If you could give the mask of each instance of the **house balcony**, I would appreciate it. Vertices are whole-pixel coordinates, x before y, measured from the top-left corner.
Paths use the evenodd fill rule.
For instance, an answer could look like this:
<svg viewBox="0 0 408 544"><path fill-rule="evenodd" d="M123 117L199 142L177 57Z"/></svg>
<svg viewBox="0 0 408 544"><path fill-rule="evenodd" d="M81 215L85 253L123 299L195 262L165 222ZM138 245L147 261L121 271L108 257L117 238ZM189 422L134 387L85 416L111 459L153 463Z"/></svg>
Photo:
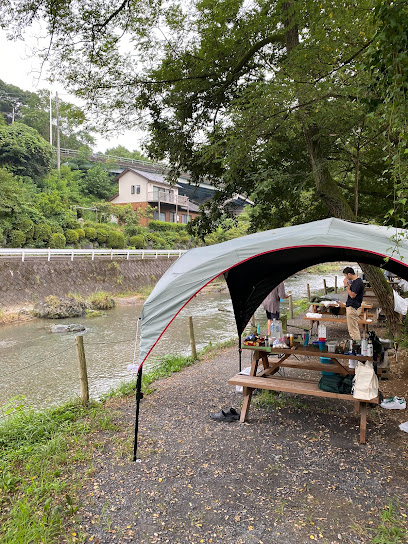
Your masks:
<svg viewBox="0 0 408 544"><path fill-rule="evenodd" d="M166 192L148 192L148 202L157 203L162 203L188 207L190 202L188 197Z"/></svg>

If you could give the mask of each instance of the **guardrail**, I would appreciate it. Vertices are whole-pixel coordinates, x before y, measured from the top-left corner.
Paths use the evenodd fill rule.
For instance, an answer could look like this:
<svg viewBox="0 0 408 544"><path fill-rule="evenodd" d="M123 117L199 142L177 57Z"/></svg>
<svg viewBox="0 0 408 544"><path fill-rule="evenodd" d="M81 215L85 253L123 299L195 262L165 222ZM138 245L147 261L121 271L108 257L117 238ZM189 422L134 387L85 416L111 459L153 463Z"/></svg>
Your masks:
<svg viewBox="0 0 408 544"><path fill-rule="evenodd" d="M0 248L0 259L9 257L18 258L23 262L28 258L45 258L49 261L53 258L69 257L72 262L75 258L91 258L92 262L97 257L111 258L109 259L119 258L128 260L133 259L156 259L160 257L165 257L169 258L174 257L178 258L187 251L185 250L149 250L137 249L133 250L121 249L48 249L16 248Z"/></svg>

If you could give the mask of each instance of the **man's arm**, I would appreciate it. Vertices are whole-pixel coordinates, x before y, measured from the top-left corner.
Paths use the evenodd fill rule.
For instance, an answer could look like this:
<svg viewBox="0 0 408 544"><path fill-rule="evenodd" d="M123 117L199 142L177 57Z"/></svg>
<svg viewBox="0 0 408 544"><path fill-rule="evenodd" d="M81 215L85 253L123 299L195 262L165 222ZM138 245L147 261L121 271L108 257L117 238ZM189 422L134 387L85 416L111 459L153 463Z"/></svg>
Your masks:
<svg viewBox="0 0 408 544"><path fill-rule="evenodd" d="M354 299L356 297L357 293L351 290L350 285L347 284L345 287L346 287L347 294L351 297L350 298Z"/></svg>

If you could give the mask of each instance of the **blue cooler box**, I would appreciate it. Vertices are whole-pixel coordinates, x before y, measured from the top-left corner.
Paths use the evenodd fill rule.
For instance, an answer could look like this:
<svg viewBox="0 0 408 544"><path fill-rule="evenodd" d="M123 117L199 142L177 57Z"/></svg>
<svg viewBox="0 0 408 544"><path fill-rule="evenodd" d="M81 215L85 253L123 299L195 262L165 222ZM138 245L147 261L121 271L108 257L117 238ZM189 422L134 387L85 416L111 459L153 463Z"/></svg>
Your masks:
<svg viewBox="0 0 408 544"><path fill-rule="evenodd" d="M320 362L323 364L334 364L332 360L330 358L324 357L320 357ZM322 371L321 374L324 375L335 375L336 373L324 371Z"/></svg>

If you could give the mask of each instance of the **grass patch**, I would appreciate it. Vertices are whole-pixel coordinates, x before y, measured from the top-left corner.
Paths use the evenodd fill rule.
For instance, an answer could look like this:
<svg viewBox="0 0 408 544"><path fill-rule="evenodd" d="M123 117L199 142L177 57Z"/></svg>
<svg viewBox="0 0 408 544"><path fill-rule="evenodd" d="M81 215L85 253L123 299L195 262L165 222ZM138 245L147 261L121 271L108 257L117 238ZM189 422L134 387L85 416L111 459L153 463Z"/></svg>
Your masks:
<svg viewBox="0 0 408 544"><path fill-rule="evenodd" d="M380 516L381 522L374 530L374 534L372 544L402 544L408 542L407 518L405 513L399 513L399 507L390 502L388 506L383 509Z"/></svg>
<svg viewBox="0 0 408 544"><path fill-rule="evenodd" d="M113 421L114 412L106 402L92 402L87 409L77 402L72 402L56 408L51 408L38 412L25 408L21 398L17 397L2 408L0 423L0 543L5 544L15 544L38 543L57 544L63 535L67 542L87 542L87 535L77 533L74 538L70 534L69 528L76 524L79 505L79 492L84 480L92 471L77 470L80 463L90 468L94 450L102 446L100 440L95 441L96 432L117 429L117 422ZM179 371L195 362L192 357L169 355L158 360L154 367L143 375L143 389L146 394L151 391L150 385L155 381ZM111 397L120 397L135 392L136 380L122 384L104 397L104 401ZM235 344L236 339L221 343L211 344L199 352L199 359L208 354L214 355L222 349ZM123 456L130 453L128 449L122 452Z"/></svg>
<svg viewBox="0 0 408 544"><path fill-rule="evenodd" d="M109 412L98 403L92 403L89 408L83 408L79 403L69 403L59 407L37 412L31 409L18 408L0 424L0 541L4 544L17 544L34 542L54 543L63 534L68 523L72 522L78 509L77 493L81 486L81 482L76 470L76 465L90 459L94 448L89 437L93 432L105 428L111 417Z"/></svg>
<svg viewBox="0 0 408 544"><path fill-rule="evenodd" d="M302 273L313 274L320 274L337 273L337 275L342 275L342 272L341 272L345 265L341 262L331 262L327 263L322 263L315 265L303 270Z"/></svg>
<svg viewBox="0 0 408 544"><path fill-rule="evenodd" d="M305 403L298 399L285 393L265 390L259 390L257 395L253 398L252 402L257 408L271 409L275 410L278 409L291 406L297 408L305 408Z"/></svg>
<svg viewBox="0 0 408 544"><path fill-rule="evenodd" d="M154 288L154 285L146 285L148 286L143 286L138 289L139 290L132 291L134 290L129 290L123 291L119 293L115 293L113 296L116 298L122 298L137 297L141 299L146 299L150 295Z"/></svg>
<svg viewBox="0 0 408 544"><path fill-rule="evenodd" d="M110 293L102 291L92 294L88 299L89 303L91 304L91 308L97 310L106 310L111 309L115 307L115 302Z"/></svg>

